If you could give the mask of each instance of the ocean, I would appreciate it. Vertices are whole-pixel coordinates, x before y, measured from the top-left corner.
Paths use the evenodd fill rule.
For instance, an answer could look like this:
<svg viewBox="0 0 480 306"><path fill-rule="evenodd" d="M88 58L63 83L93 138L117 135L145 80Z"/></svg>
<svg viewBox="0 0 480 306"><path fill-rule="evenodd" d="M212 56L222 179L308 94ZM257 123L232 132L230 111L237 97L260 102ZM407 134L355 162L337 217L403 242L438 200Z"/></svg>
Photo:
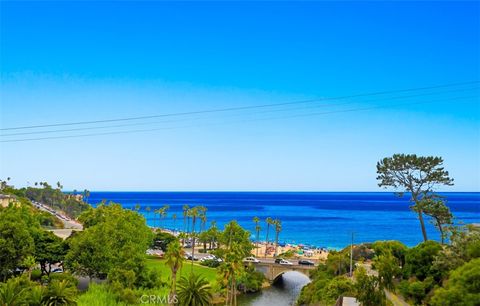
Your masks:
<svg viewBox="0 0 480 306"><path fill-rule="evenodd" d="M355 243L383 240L398 240L409 246L414 246L423 240L417 215L409 209L410 203L407 195L400 198L389 192L96 192L92 191L88 202L94 206L103 200L119 203L125 208L132 209L138 204L149 225L183 230L182 206L186 204L190 206L201 205L207 207L207 227L213 219L221 229L229 220L235 220L252 234L252 239L255 239L253 217L257 215L262 221L260 239L265 240L266 231L265 218L269 217L281 219L282 230L278 239L284 243L304 244L332 249L341 249L349 244L353 233ZM456 223L480 223L480 192L459 192L457 193L440 193L446 197L447 203L456 218ZM167 217L161 220L153 214L154 210L166 204L170 206ZM427 231L430 239L439 240L439 233L426 218ZM274 230L270 228L270 239L274 238ZM172 214L177 214L177 220L173 221Z"/></svg>

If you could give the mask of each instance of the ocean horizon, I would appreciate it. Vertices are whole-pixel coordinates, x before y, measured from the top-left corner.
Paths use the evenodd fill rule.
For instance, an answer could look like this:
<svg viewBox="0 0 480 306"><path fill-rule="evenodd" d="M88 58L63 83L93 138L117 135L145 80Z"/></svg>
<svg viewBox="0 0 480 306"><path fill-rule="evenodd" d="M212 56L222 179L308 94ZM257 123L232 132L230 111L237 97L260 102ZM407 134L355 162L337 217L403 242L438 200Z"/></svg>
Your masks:
<svg viewBox="0 0 480 306"><path fill-rule="evenodd" d="M253 217L257 216L262 220L261 227L260 240L265 240L266 228L264 220L268 217L281 219L282 229L278 240L283 243L302 244L331 249L341 249L351 242L352 232L354 236L354 243L361 243L379 240L398 240L411 247L423 241L417 215L409 209L410 204L408 194L398 198L393 192L288 192L254 191L243 192L231 191L175 192L139 191L91 191L88 201L93 207L104 200L118 203L128 209L134 209L136 205L140 206L139 212L144 215L149 226L158 226L170 229L183 230L182 206L186 204L190 206L202 205L207 207L207 228L214 219L220 229L229 221L234 220L252 233L251 239L255 239ZM454 215L456 224L480 223L480 192L440 192ZM440 240L439 233L426 217L426 223L429 239ZM165 204L170 206L167 217L162 220L152 212ZM274 229L270 228L270 242L274 236ZM175 222L172 217L174 213L177 217Z"/></svg>

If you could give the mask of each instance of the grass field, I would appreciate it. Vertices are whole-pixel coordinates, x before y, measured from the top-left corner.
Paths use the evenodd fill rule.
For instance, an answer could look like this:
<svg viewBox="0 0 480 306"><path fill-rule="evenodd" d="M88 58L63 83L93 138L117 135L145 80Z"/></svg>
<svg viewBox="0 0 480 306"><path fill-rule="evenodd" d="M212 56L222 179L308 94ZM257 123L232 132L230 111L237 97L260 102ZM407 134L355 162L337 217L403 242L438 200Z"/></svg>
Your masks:
<svg viewBox="0 0 480 306"><path fill-rule="evenodd" d="M163 281L168 282L169 278L170 278L171 274L170 268L165 264L165 260L152 256L147 256L147 266L154 269L159 272ZM204 276L212 285L216 283L216 269L208 267L202 266L194 262L193 268L193 272L197 274ZM191 270L191 261L185 261L182 268L180 272L177 276L178 280L181 276L188 276Z"/></svg>

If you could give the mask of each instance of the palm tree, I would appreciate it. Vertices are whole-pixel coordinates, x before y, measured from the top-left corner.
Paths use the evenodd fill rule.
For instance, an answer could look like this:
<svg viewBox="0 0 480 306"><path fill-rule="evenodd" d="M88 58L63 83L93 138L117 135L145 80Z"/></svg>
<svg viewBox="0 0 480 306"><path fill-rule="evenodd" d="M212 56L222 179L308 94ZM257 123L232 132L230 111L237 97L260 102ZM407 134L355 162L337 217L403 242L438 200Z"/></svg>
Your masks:
<svg viewBox="0 0 480 306"><path fill-rule="evenodd" d="M28 278L31 279L31 274L33 269L36 265L36 260L34 256L30 255L28 255L23 261L23 266L25 266L27 268Z"/></svg>
<svg viewBox="0 0 480 306"><path fill-rule="evenodd" d="M281 225L281 221L278 219L277 219L273 221L273 225L275 225L275 230L276 234L275 241L275 258L278 254L277 255L278 244L278 240L279 234L282 229Z"/></svg>
<svg viewBox="0 0 480 306"><path fill-rule="evenodd" d="M44 296L42 305L52 306L61 305L76 305L75 298L77 293L77 289L71 282L66 279L62 280L63 281L53 280L51 281Z"/></svg>
<svg viewBox="0 0 480 306"><path fill-rule="evenodd" d="M183 265L184 257L185 253L182 248L178 240L175 240L168 245L167 251L165 255L166 260L166 264L170 267L172 275L171 276L171 287L169 299L169 303L173 300L176 295L176 284L177 280L176 279L177 273Z"/></svg>
<svg viewBox="0 0 480 306"><path fill-rule="evenodd" d="M192 273L187 277L183 276L180 280L178 284L178 305L183 306L204 306L211 305L212 297L211 287L208 281L204 278L198 275Z"/></svg>
<svg viewBox="0 0 480 306"><path fill-rule="evenodd" d="M90 196L90 190L89 192L86 188L83 193L84 193L85 202L88 203L88 200Z"/></svg>
<svg viewBox="0 0 480 306"><path fill-rule="evenodd" d="M258 257L258 249L259 237L259 233L261 229L260 225L259 224L260 220L259 218L255 216L253 219L254 224L255 222L256 238L256 257Z"/></svg>
<svg viewBox="0 0 480 306"><path fill-rule="evenodd" d="M199 212L199 216L201 220L201 224L200 231L201 232L205 230L205 226L207 219L206 215L207 209L205 206L199 206L198 208Z"/></svg>
<svg viewBox="0 0 480 306"><path fill-rule="evenodd" d="M226 305L232 305L233 301L233 293L234 295L232 284L234 280L235 268L232 262L224 262L218 269L218 271L221 276L222 286L224 286L226 290L226 295L225 299L226 301Z"/></svg>
<svg viewBox="0 0 480 306"><path fill-rule="evenodd" d="M173 215L172 213L173 225L173 230L176 231L176 223L177 215L175 212Z"/></svg>
<svg viewBox="0 0 480 306"><path fill-rule="evenodd" d="M191 267L191 271L193 271L194 254L195 250L195 226L196 218L197 218L199 214L198 209L197 207L194 207L189 210L188 216L192 217L192 229L191 233L192 243L192 252Z"/></svg>
<svg viewBox="0 0 480 306"><path fill-rule="evenodd" d="M155 210L154 211L154 226L155 228L157 221L156 223L156 217L157 215L160 216L162 211L162 208L160 208ZM158 225L159 228L159 224ZM161 222L158 222L159 223Z"/></svg>
<svg viewBox="0 0 480 306"><path fill-rule="evenodd" d="M185 232L187 231L186 226L186 219L188 214L189 206L187 205L183 205L182 209L183 211L183 231Z"/></svg>
<svg viewBox="0 0 480 306"><path fill-rule="evenodd" d="M148 220L149 214L150 216L151 208L152 207L148 206L145 208L146 213L147 211L147 215L146 219Z"/></svg>
<svg viewBox="0 0 480 306"><path fill-rule="evenodd" d="M266 220L267 226L266 241L265 252L265 256L264 256L266 259L268 246L269 240L269 230L271 223L272 225L273 220L269 217L267 217Z"/></svg>
<svg viewBox="0 0 480 306"><path fill-rule="evenodd" d="M167 215L167 212L170 207L169 205L164 205L160 210L160 214L162 221L163 223L163 221Z"/></svg>

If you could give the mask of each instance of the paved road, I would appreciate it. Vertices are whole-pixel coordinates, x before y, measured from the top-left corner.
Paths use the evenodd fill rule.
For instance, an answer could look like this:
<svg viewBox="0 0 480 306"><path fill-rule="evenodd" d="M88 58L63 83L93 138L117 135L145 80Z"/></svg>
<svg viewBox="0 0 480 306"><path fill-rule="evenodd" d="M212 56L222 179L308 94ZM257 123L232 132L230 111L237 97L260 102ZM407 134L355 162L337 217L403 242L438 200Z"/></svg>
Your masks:
<svg viewBox="0 0 480 306"><path fill-rule="evenodd" d="M48 206L42 203L32 201L33 205L40 210L47 212L54 216L62 222L64 228L60 229L55 229L51 230L55 235L63 239L65 239L71 235L73 231L83 231L83 225L73 220L59 212Z"/></svg>
<svg viewBox="0 0 480 306"><path fill-rule="evenodd" d="M408 306L411 304L409 304L403 300L403 298L399 296L394 293L387 290L384 290L387 298L390 302L391 301L394 306ZM372 269L371 264L359 264L362 266L366 269L367 274L370 275L378 276L378 272L377 271Z"/></svg>
<svg viewBox="0 0 480 306"><path fill-rule="evenodd" d="M385 290L385 292L387 299L391 301L394 306L410 306L410 304L409 304L403 300L403 298L387 290Z"/></svg>

